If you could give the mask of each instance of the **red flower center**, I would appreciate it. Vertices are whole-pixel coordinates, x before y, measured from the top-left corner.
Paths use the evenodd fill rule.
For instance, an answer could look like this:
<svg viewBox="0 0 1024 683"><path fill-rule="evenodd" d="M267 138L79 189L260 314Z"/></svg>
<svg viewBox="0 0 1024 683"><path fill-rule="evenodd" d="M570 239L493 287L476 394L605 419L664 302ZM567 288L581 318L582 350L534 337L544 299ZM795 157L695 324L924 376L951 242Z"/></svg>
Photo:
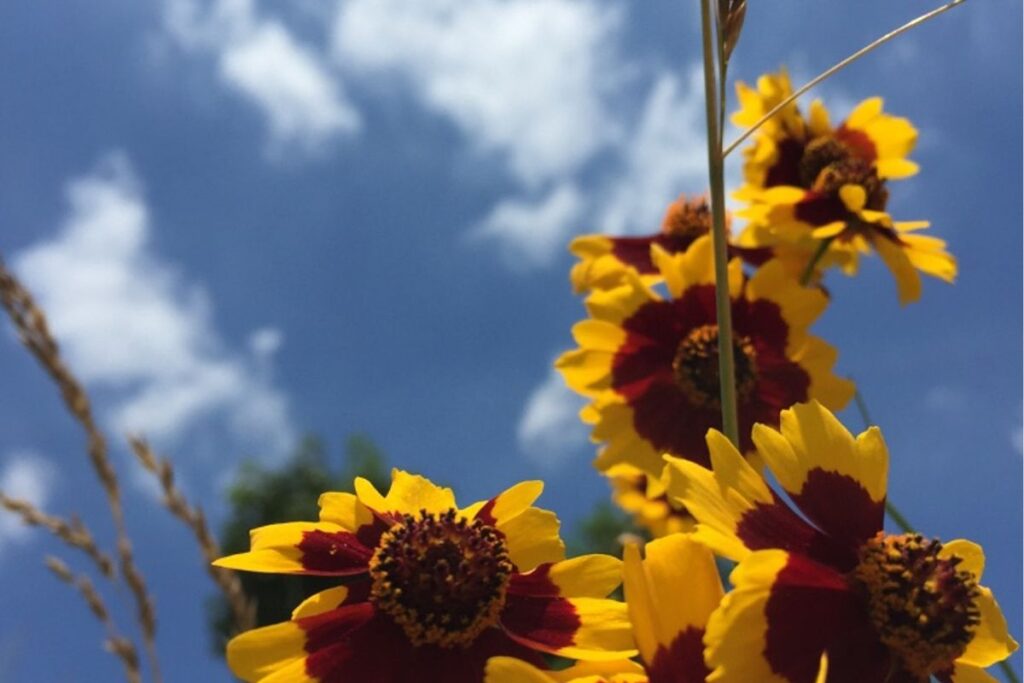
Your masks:
<svg viewBox="0 0 1024 683"><path fill-rule="evenodd" d="M848 145L834 137L826 136L813 139L805 147L799 163L799 173L801 184L806 188L824 195L836 195L843 185L850 184L862 186L867 195L866 208L883 212L887 203L888 193L883 180L879 178L872 162L860 156Z"/></svg>
<svg viewBox="0 0 1024 683"><path fill-rule="evenodd" d="M672 365L676 382L694 405L717 409L720 405L719 355L718 344L718 325L708 324L693 329L679 344ZM756 355L754 347L749 338L742 336L734 336L734 358L737 398L741 402L748 400L756 387L757 375Z"/></svg>
<svg viewBox="0 0 1024 683"><path fill-rule="evenodd" d="M894 652L909 672L924 677L949 667L964 651L980 621L980 613L975 601L980 592L976 578L972 573L958 568L961 562L960 557L941 557L942 544L936 540L928 540L917 534L887 535L881 532L862 546L859 565L853 570L853 579L865 590L870 618L882 642Z"/></svg>
<svg viewBox="0 0 1024 683"><path fill-rule="evenodd" d="M433 644L443 647L468 646L487 628L494 624L504 604L507 586L515 568L509 557L502 533L479 520L468 521L452 509L440 514L421 511L418 516L406 515L384 535L368 567L372 579L371 600L378 609L391 617L406 633L413 645Z"/></svg>

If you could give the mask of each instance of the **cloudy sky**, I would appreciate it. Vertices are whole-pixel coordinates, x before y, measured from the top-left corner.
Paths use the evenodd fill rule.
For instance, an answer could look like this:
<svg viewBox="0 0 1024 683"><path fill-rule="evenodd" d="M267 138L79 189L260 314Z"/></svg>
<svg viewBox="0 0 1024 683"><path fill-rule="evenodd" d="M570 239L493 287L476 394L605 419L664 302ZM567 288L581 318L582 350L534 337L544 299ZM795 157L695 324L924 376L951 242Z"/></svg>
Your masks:
<svg viewBox="0 0 1024 683"><path fill-rule="evenodd" d="M566 241L577 232L650 232L676 194L705 189L696 2L584 0L111 0L101 3L1 3L0 21L0 252L43 302L71 365L91 390L109 434L144 433L176 462L185 488L217 516L219 492L243 457L278 460L300 434L317 433L337 452L347 433L367 431L398 464L454 484L465 500L483 497L522 478L544 477L549 485L543 501L572 526L605 492L587 464L594 452L575 416L579 405L549 369L583 310L568 288ZM832 277L835 303L815 329L840 348L839 369L856 377L892 449L892 497L929 535L978 539L989 551L987 576L1021 635L1021 91L1021 5L1013 0L969 2L851 68L818 91L839 115L870 94L919 126L921 175L894 188L890 207L900 219L927 218L961 260L961 279L954 287L927 282L922 302L901 310L887 272L870 260L857 280ZM0 680L116 680L118 668L96 645L102 634L77 600L40 570L42 554L63 549L0 516ZM35 365L8 332L0 337L0 488L63 515L80 513L107 539L107 519L77 432ZM139 557L157 596L167 680L228 680L206 645L202 601L211 591L189 538L152 503L150 490L119 445L116 451ZM799 82L933 4L924 2L813 3L780 0L752 4L733 74L748 81L785 63Z"/></svg>

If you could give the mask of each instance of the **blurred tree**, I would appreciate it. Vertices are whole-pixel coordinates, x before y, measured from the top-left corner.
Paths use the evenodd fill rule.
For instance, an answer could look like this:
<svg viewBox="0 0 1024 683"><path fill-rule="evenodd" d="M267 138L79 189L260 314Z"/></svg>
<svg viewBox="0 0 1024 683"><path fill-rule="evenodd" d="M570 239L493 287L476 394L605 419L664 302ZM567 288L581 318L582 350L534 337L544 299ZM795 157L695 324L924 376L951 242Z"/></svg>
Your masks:
<svg viewBox="0 0 1024 683"><path fill-rule="evenodd" d="M229 512L219 538L223 552L228 554L249 550L249 531L257 527L280 522L318 519L317 498L325 491L352 491L353 479L358 476L367 478L379 489L386 490L390 482L390 474L383 454L369 437L357 434L347 438L341 470L333 470L322 442L315 436L305 436L284 465L275 469L269 469L254 462L246 462L228 492ZM308 596L337 584L337 580L321 577L297 577L239 572L243 590L257 605L257 625L262 626L287 620L295 607ZM214 651L223 657L225 644L232 634L231 614L224 597L218 596L208 601L208 620Z"/></svg>
<svg viewBox="0 0 1024 683"><path fill-rule="evenodd" d="M593 553L602 553L618 557L622 556L622 539L626 536L635 536L646 540L649 535L634 524L630 516L609 501L602 501L595 505L591 514L578 522L574 533L567 543L569 556Z"/></svg>

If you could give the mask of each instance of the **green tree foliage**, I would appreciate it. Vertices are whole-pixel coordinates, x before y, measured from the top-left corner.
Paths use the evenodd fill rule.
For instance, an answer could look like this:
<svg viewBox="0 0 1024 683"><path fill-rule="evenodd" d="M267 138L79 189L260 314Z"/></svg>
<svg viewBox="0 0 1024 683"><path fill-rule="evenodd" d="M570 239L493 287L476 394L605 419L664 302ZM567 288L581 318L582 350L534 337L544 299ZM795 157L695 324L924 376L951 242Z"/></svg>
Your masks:
<svg viewBox="0 0 1024 683"><path fill-rule="evenodd" d="M228 492L229 512L219 538L224 554L243 552L249 549L249 531L254 528L279 522L318 519L318 497L325 491L352 491L353 480L358 476L368 479L379 489L386 490L391 479L384 456L372 440L364 435L352 435L346 441L341 468L333 469L323 443L312 435L304 438L283 466L272 470L251 461L243 465ZM336 585L336 580L322 577L297 577L239 572L243 590L256 605L257 625L262 626L287 620L295 606L314 593ZM212 633L214 651L223 656L225 644L232 634L232 623L230 611L223 597L218 596L209 602L209 627Z"/></svg>

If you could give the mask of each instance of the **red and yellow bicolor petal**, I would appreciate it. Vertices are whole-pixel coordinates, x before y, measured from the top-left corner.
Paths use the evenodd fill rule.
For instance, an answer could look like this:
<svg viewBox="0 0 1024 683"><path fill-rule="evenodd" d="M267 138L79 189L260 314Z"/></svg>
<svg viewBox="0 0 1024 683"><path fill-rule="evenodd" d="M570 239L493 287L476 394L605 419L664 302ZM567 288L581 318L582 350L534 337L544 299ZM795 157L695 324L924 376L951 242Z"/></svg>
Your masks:
<svg viewBox="0 0 1024 683"><path fill-rule="evenodd" d="M543 481L524 481L486 501L478 501L459 512L467 519L478 519L502 532L510 557L520 572L528 572L543 563L557 562L564 559L565 546L560 536L560 524L556 514L532 506L543 490Z"/></svg>
<svg viewBox="0 0 1024 683"><path fill-rule="evenodd" d="M323 643L333 641L343 642L346 638L369 622L374 616L374 608L368 602L309 615L303 618L251 630L233 638L228 644L226 654L228 665L235 675L247 682L274 683L316 682L318 678L310 674L308 664L309 656L323 647Z"/></svg>
<svg viewBox="0 0 1024 683"><path fill-rule="evenodd" d="M560 562L540 565L530 573L514 575L509 585L505 606L499 618L502 626L512 639L531 648L569 658L601 661L627 658L636 655L625 604L604 598L621 583L621 563L615 558L602 555L588 555Z"/></svg>
<svg viewBox="0 0 1024 683"><path fill-rule="evenodd" d="M917 174L918 168L917 164L906 159L915 146L917 139L917 131L908 119L883 113L883 100L878 96L863 101L854 109L836 133L837 137L848 144L864 148L863 156L873 159L880 178L895 179L905 178Z"/></svg>
<svg viewBox="0 0 1024 683"><path fill-rule="evenodd" d="M824 532L856 547L882 530L884 518L889 454L878 427L869 428L855 439L829 410L814 400L782 411L779 430L760 424L754 426L753 439L761 457L795 505Z"/></svg>
<svg viewBox="0 0 1024 683"><path fill-rule="evenodd" d="M373 554L373 545L364 544L365 539L337 524L325 522L293 522L265 526L252 530L250 536L251 548L249 552L232 555L216 560L213 564L219 567L257 572L310 575L341 576L364 573Z"/></svg>
<svg viewBox="0 0 1024 683"><path fill-rule="evenodd" d="M605 662L580 662L560 671L544 670L521 660L509 657L494 657L487 662L485 683L647 683L648 677L640 665L629 660L624 660Z"/></svg>
<svg viewBox="0 0 1024 683"><path fill-rule="evenodd" d="M828 666L833 680L847 682L859 681L880 683L885 678L877 675L879 668L884 673L889 665L888 659L862 628L866 623L858 598L842 575L801 555L777 550L764 550L750 554L729 576L733 586L709 621L705 638L707 663L712 670L709 681L725 683L812 683L822 679L822 667ZM850 661L853 654L859 655L863 661Z"/></svg>
<svg viewBox="0 0 1024 683"><path fill-rule="evenodd" d="M628 544L624 551L624 582L626 601L634 628L634 635L642 658L652 681L672 681L676 683L703 683L709 671L705 664L703 638L709 617L719 605L723 594L721 582L713 556L707 548L684 534L677 534L647 543L645 558L641 560L639 547L635 544Z"/></svg>
<svg viewBox="0 0 1024 683"><path fill-rule="evenodd" d="M689 511L698 522L693 537L724 557L740 562L754 550L777 548L807 553L819 560L848 567L856 560L856 549L833 541L799 517L771 490L760 473L737 450L724 435L716 430L710 430L707 439L712 465L711 470L686 460L666 456L665 476L668 495Z"/></svg>
<svg viewBox="0 0 1024 683"><path fill-rule="evenodd" d="M598 289L611 289L624 283L625 278L624 273L631 269L637 273L644 284L651 285L657 283L660 279L650 261L650 245L657 239L658 235L642 237L614 237L602 235L583 235L572 240L568 249L580 259L570 270L570 279L574 292L578 294Z"/></svg>

